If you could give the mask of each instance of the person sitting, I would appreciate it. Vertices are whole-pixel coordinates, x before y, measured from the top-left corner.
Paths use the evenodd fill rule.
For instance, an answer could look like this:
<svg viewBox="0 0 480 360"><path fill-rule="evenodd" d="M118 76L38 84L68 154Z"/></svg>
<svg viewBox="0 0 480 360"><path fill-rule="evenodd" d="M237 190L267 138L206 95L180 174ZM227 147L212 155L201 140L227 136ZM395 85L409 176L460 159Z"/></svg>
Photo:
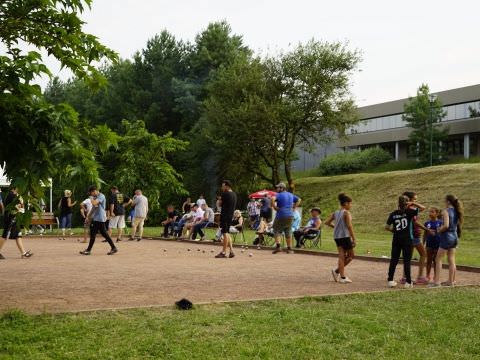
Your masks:
<svg viewBox="0 0 480 360"><path fill-rule="evenodd" d="M240 210L235 210L231 225L229 229L229 233L235 234L241 232L243 228L244 219L243 218ZM220 241L222 235L221 233L221 229L218 229L216 233L214 241Z"/></svg>
<svg viewBox="0 0 480 360"><path fill-rule="evenodd" d="M180 237L183 235L186 224L193 222L196 213L196 209L194 208L195 204L190 204L190 211L184 214L180 220L174 224L174 236L176 237Z"/></svg>
<svg viewBox="0 0 480 360"><path fill-rule="evenodd" d="M320 218L321 210L315 207L310 210L311 217L305 226L299 229L293 233L296 240L296 247L299 248L304 247L304 240L307 235L318 234L320 230L321 224L322 223Z"/></svg>
<svg viewBox="0 0 480 360"><path fill-rule="evenodd" d="M187 222L184 227L182 236L188 238L190 233L195 225L201 222L202 222L204 213L203 209L198 205L196 204L192 204L192 209L195 213L193 218L192 221Z"/></svg>
<svg viewBox="0 0 480 360"><path fill-rule="evenodd" d="M179 216L178 212L175 209L173 205L168 205L167 208L167 219L162 222L163 227L164 225L163 237L166 238L170 236L173 231L173 228L176 221Z"/></svg>
<svg viewBox="0 0 480 360"><path fill-rule="evenodd" d="M264 245L265 243L264 237L266 233L268 225L268 224L264 218L261 218L258 226L256 230L256 235L257 235L253 242L253 245Z"/></svg>
<svg viewBox="0 0 480 360"><path fill-rule="evenodd" d="M214 223L214 211L205 203L200 206L201 207L203 211L203 215L202 219L193 226L192 236L192 240L196 240L197 233L198 234L200 235L200 241L206 240L205 239L205 234L202 230L209 225Z"/></svg>

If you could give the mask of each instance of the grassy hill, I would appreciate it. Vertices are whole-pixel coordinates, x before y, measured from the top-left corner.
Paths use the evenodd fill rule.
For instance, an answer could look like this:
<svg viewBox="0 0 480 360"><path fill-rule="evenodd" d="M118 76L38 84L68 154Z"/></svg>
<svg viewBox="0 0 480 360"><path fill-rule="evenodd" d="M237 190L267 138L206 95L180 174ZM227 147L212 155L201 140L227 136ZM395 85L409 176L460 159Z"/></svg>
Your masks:
<svg viewBox="0 0 480 360"><path fill-rule="evenodd" d="M362 228L382 229L389 213L395 209L398 196L405 191L409 190L417 192L421 203L427 206L445 207L443 200L446 194L453 194L463 201L465 209L465 230L477 232L480 224L480 164L458 164L452 165L437 166L413 170L397 171L373 174L358 174L327 177L314 177L299 179L297 183L297 192L302 198L306 208L316 205L321 206L324 218L338 207L337 196L339 192L345 192L354 198L354 207L352 213L355 223ZM427 218L424 214L422 219Z"/></svg>

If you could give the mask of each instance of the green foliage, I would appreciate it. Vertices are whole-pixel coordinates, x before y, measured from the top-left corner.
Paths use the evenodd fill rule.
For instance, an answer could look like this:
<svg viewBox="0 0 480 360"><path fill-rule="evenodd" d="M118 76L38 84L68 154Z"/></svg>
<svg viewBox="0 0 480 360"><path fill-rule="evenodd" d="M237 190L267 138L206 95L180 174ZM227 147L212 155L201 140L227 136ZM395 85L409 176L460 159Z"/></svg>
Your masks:
<svg viewBox="0 0 480 360"><path fill-rule="evenodd" d="M320 175L326 176L333 175L353 173L368 169L382 164L388 163L392 158L388 152L380 148L371 148L361 151L345 152L334 154L327 157L320 162L319 169Z"/></svg>
<svg viewBox="0 0 480 360"><path fill-rule="evenodd" d="M408 126L412 128L409 138L409 145L413 156L422 164L430 164L431 159L433 164L445 161L445 151L441 146L441 142L448 138L449 128L440 123L446 114L438 97L431 103L429 87L424 83L417 91L417 96L409 99L404 108L403 120L407 122Z"/></svg>

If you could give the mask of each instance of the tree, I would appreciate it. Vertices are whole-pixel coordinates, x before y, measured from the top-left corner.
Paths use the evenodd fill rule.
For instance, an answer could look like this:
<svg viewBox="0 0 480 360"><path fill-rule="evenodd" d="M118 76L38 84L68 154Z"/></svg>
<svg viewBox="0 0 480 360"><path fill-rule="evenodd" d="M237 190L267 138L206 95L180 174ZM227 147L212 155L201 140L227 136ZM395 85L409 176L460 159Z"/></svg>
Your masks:
<svg viewBox="0 0 480 360"><path fill-rule="evenodd" d="M3 134L0 150L0 158L6 162L6 173L18 187L20 193L26 201L35 206L38 199L44 195L40 184L55 176L70 176L74 182L81 177L94 182L99 182L98 166L96 159L97 153L92 147L92 129L84 128L75 111L68 105L51 105L43 98L40 87L32 83L34 77L51 74L42 61L41 55L36 51L23 52L18 43L22 42L44 51L59 60L63 67L69 68L78 78L83 80L93 87L100 87L106 80L92 63L103 60L116 60L116 54L98 42L95 37L82 31L83 23L78 16L91 1L74 0L42 1L27 0L23 1L5 0L0 3L0 41L6 49L5 55L0 56L0 133ZM115 138L108 129L103 127L95 129L104 135L105 144L115 144Z"/></svg>
<svg viewBox="0 0 480 360"><path fill-rule="evenodd" d="M243 154L234 161L245 169L274 185L280 181L280 168L282 164L290 189L295 188L291 168L297 145L329 143L333 134L343 135L346 129L358 121L353 100L349 91L350 74L355 70L360 59L358 52L348 50L345 45L338 43L325 43L312 40L277 58L253 59L248 56L239 59L231 67L220 69L209 87L209 98L204 102L206 123L210 124L209 136L223 154L229 154L224 159L227 163L232 154Z"/></svg>
<svg viewBox="0 0 480 360"><path fill-rule="evenodd" d="M441 101L437 97L431 102L429 88L427 84L423 84L418 88L416 97L410 98L404 107L403 119L412 130L409 136L409 145L412 153L418 160L422 164L438 163L445 158L445 150L441 147L441 143L447 139L449 131L448 127L441 124L442 119L445 117L446 113L443 109Z"/></svg>

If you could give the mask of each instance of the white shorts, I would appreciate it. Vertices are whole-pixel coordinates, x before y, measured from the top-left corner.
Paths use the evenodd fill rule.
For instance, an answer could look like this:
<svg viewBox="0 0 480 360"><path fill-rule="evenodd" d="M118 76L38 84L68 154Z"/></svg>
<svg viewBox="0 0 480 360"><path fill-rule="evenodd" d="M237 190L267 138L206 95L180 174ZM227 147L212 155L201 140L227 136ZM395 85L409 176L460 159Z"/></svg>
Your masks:
<svg viewBox="0 0 480 360"><path fill-rule="evenodd" d="M125 216L123 215L113 216L109 221L109 228L112 229L118 228L121 229L125 228Z"/></svg>

